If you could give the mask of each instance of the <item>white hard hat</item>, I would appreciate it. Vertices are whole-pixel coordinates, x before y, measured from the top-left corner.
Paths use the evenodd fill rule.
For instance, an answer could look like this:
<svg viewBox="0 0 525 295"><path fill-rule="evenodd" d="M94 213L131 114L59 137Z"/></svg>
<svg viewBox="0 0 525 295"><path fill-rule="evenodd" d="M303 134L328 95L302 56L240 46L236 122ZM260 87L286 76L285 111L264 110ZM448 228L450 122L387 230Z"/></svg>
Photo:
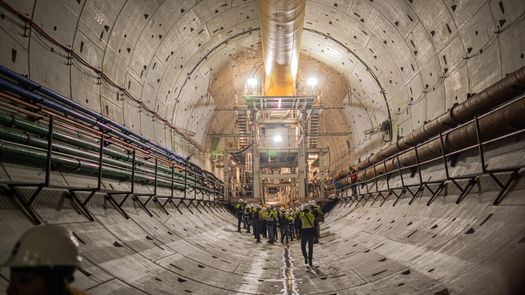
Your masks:
<svg viewBox="0 0 525 295"><path fill-rule="evenodd" d="M239 198L239 202L242 203L243 201L242 197L240 200Z"/></svg>
<svg viewBox="0 0 525 295"><path fill-rule="evenodd" d="M78 249L78 241L71 233L61 226L51 225L43 225L34 227L25 232L16 243L9 258L0 266L13 267L38 267L71 266L78 267L81 260Z"/></svg>

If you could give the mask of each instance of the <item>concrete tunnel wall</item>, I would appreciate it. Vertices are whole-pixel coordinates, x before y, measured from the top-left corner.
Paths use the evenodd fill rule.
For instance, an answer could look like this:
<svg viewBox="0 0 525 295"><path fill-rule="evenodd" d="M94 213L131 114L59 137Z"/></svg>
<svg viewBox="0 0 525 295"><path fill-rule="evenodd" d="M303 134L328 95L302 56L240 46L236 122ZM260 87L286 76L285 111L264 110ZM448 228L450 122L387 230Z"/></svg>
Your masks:
<svg viewBox="0 0 525 295"><path fill-rule="evenodd" d="M80 238L84 272L78 273L76 285L92 294L240 294L253 294L286 293L323 294L519 294L525 265L524 184L520 181L499 207L491 205L497 191L490 179L484 178L459 206L454 203L459 193L450 187L430 207L424 206L429 192L409 206L406 198L393 207L393 198L381 204L335 208L327 217L314 261L322 266L318 276L305 272L297 243L290 250L295 285L283 285L284 247L256 247L250 237L233 232L236 219L223 209L169 208L170 216L150 205L155 217L150 217L128 200L124 208L132 217L127 221L98 194L89 205L96 218L96 222L89 222L73 208L64 191L48 190L35 203L36 212L48 223L65 225ZM306 55L332 67L347 78L352 92L344 111L353 133L349 145L339 139L327 140L339 156L349 155L353 161L380 147L377 139L366 137L362 131L374 127L386 118L387 108L381 95L383 89L401 136L418 127L524 64L523 1L356 1L309 1L303 47ZM186 1L182 4L176 1L16 1L7 1L24 14L31 15L43 29L109 75L113 80L173 124L196 134L195 138L203 143L214 105L202 107L214 71L228 60L259 42L259 34L241 34L259 25L254 1ZM0 37L0 63L5 65L127 126L184 155L197 152L187 142L135 103L76 63L70 64L66 54L34 34L26 34L23 23L2 9ZM4 190L0 196L0 260L4 259L21 233L32 225ZM522 142L491 152L489 165L524 164ZM11 181L32 177L42 177L42 170L3 162L0 171L1 179ZM86 186L86 178L56 172L53 182ZM463 173L480 168L476 157L466 157L454 171ZM202 63L207 51L237 33L237 41L222 45ZM429 177L443 177L442 168L427 167ZM7 286L8 270L1 269L0 288ZM243 80L249 70L232 75L232 80ZM201 153L195 160L204 164L204 157ZM346 168L346 157L342 164L333 170ZM186 82L188 72L196 75ZM391 185L399 184L399 179L393 178ZM232 119L225 116L217 124Z"/></svg>
<svg viewBox="0 0 525 295"><path fill-rule="evenodd" d="M243 88L227 87L210 95L210 81L218 78L221 85L243 85L253 67L235 68L231 77L215 77L219 69L244 53L250 55L260 47L259 18L255 0L218 1L214 0L126 1L85 0L69 1L4 0L22 14L28 16L50 36L67 46L96 69L101 71L123 90L116 88L61 49L27 27L25 23L1 7L0 63L111 118L185 156L192 154L196 163L212 166L205 156L154 115L156 114L181 130L195 134L192 139L206 151L204 144L211 122L226 126L234 117L234 113L216 112L213 109L232 105L222 105L212 96L225 96L231 99ZM332 155L332 172L337 173L359 158L363 159L382 145L381 134L366 135L364 131L377 127L386 119L391 119L395 135L403 136L450 109L452 105L463 101L525 64L524 2L519 0L461 1L420 1L393 0L387 1L342 0L338 1L307 1L302 47L302 55L316 60L343 75L349 81L338 86L319 78L321 90L329 96L344 89L350 95L340 99L349 130L327 130L331 132L352 131L348 138L323 138L322 143L330 147ZM144 105L140 105L125 95L125 90ZM332 124L334 129L345 124ZM231 129L220 132L234 133Z"/></svg>
<svg viewBox="0 0 525 295"><path fill-rule="evenodd" d="M451 186L431 206L426 206L428 191L410 206L406 197L393 206L394 197L382 204L371 201L350 206L340 203L327 216L322 226L321 241L315 248L315 264L321 265L316 275L305 270L298 242L293 242L288 249L280 245L255 245L252 235L236 233L236 219L224 208L169 207L170 216L151 204L147 207L154 213L152 218L130 200L123 205L131 217L128 221L98 194L88 206L97 219L91 223L73 208L66 193L59 190L46 190L33 206L40 217L49 224L62 224L79 237L83 271L77 272L76 285L92 294L438 294L519 294L524 286L522 275L525 268L525 203L523 199L525 181L521 180L499 206L491 205L498 191L489 177L482 177L479 183L459 205L455 204L459 192ZM4 259L21 233L32 225L3 190L0 197L0 258ZM498 147L489 151L487 164L492 167L503 167L510 164L525 165L524 144L520 142L511 147ZM0 181L42 177L43 171L3 161L0 171ZM476 154L459 158L462 164L450 170L453 175L478 170ZM53 183L85 183L85 178L71 174L54 172ZM430 177L439 178L443 173L439 166L427 166L423 172ZM7 286L8 270L1 269L0 287ZM399 186L400 177L392 177L390 186ZM105 181L104 185L119 188L120 183ZM404 179L414 181L407 172ZM32 191L20 189L26 196ZM148 187L139 187L140 192Z"/></svg>

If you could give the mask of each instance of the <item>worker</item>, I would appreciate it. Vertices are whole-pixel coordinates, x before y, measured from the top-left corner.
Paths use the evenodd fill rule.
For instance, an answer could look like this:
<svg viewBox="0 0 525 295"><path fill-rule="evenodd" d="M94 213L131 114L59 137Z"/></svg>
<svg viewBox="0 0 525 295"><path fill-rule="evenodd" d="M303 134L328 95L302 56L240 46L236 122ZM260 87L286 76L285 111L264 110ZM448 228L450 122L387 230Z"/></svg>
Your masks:
<svg viewBox="0 0 525 295"><path fill-rule="evenodd" d="M309 203L311 213L314 215L315 219L314 226L316 234L314 241L315 245L319 242L320 234L320 222L324 222L324 215L320 207L315 201L316 200L311 200Z"/></svg>
<svg viewBox="0 0 525 295"><path fill-rule="evenodd" d="M353 168L352 166L351 171L351 187L353 195L356 195L357 193L357 172L354 166Z"/></svg>
<svg viewBox="0 0 525 295"><path fill-rule="evenodd" d="M250 216L252 224L253 231L252 232L254 236L255 239L256 237L256 228L257 224L256 218L256 214L260 214L257 211L257 210L259 207L259 205L252 204L252 207ZM258 220L258 217L257 218Z"/></svg>
<svg viewBox="0 0 525 295"><path fill-rule="evenodd" d="M79 255L77 239L69 232L65 228L54 225L45 225L31 228L22 235L15 245L8 260L1 265L4 267L10 267L11 279L6 292L9 295L41 294L66 295L79 295L86 294L81 291L74 288L70 285L74 280L74 271L79 267L81 259Z"/></svg>
<svg viewBox="0 0 525 295"><path fill-rule="evenodd" d="M276 239L275 235L275 231L277 220L277 216L276 211L272 208L268 210L267 218L266 219L266 223L268 231L268 241L271 245L272 244L274 243Z"/></svg>
<svg viewBox="0 0 525 295"><path fill-rule="evenodd" d="M248 228L248 217L246 213L246 212L248 205L246 200L244 200L243 203L243 218L242 216L243 224L243 228L246 229Z"/></svg>
<svg viewBox="0 0 525 295"><path fill-rule="evenodd" d="M286 211L288 222L288 232L290 240L291 241L293 241L295 238L295 230L294 217L294 213L291 209L287 209Z"/></svg>
<svg viewBox="0 0 525 295"><path fill-rule="evenodd" d="M243 218L243 214L244 210L243 205L243 199L239 199L238 202L235 207L236 208L236 212L238 221L237 231L240 232L241 230L241 222Z"/></svg>
<svg viewBox="0 0 525 295"><path fill-rule="evenodd" d="M260 243L260 233L261 235L263 221L261 215L262 217L261 209L259 205L256 205L256 206L253 219L254 221L254 232L256 240L256 243Z"/></svg>
<svg viewBox="0 0 525 295"><path fill-rule="evenodd" d="M281 207L279 211L279 216L278 214L279 222L279 226L281 234L281 243L285 243L284 242L288 243L289 239L289 231L288 233L289 227L289 222L288 215L283 207Z"/></svg>
<svg viewBox="0 0 525 295"><path fill-rule="evenodd" d="M248 204L250 205L245 205L244 214L244 219L245 224L244 226L246 230L247 228L247 233L249 233L251 232L250 229L252 221L251 218L251 213L252 204Z"/></svg>
<svg viewBox="0 0 525 295"><path fill-rule="evenodd" d="M265 206L261 209L260 218L262 226L261 227L261 231L263 238L267 239L267 230L266 221L268 217L268 208L269 207Z"/></svg>
<svg viewBox="0 0 525 295"><path fill-rule="evenodd" d="M299 240L301 236L301 221L300 217L301 209L300 207L297 207L294 213L294 221L296 237Z"/></svg>
<svg viewBox="0 0 525 295"><path fill-rule="evenodd" d="M304 210L300 213L301 227L301 250L306 263L312 267L313 255L313 247L315 236L316 236L314 224L315 222L315 218L314 214L310 212L309 206L304 206ZM308 245L308 253L306 250L306 245Z"/></svg>

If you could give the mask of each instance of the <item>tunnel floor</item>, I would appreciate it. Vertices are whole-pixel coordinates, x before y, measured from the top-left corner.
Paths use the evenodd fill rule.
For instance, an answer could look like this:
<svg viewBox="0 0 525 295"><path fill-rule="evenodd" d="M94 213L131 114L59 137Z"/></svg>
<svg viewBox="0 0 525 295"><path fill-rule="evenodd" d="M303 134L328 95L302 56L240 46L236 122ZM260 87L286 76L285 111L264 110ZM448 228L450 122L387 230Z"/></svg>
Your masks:
<svg viewBox="0 0 525 295"><path fill-rule="evenodd" d="M46 190L34 206L40 217L48 223L64 225L78 237L83 260L82 271L77 273L75 285L91 294L440 294L517 294L515 287L521 283L525 262L525 235L523 191L513 191L499 207L490 205L494 193L473 194L456 206L456 195L438 198L431 206L426 206L426 197L417 200L410 206L405 198L393 206L393 199L382 205L337 206L326 215L326 222L322 223L320 243L314 246L314 272L304 265L299 243L293 240L288 246L278 243L271 245L266 243L256 244L252 234L236 232L236 218L223 207L183 206L169 208L169 216L151 205L152 218L131 201L126 201L124 208L131 218L126 219L103 200L102 196L95 196L90 208L96 217L96 222L89 222L73 208L64 191ZM32 225L8 195L2 195L0 203L1 260L7 256L19 235ZM8 285L9 271L2 268L0 279L0 289ZM32 192L28 189L21 192L27 196Z"/></svg>

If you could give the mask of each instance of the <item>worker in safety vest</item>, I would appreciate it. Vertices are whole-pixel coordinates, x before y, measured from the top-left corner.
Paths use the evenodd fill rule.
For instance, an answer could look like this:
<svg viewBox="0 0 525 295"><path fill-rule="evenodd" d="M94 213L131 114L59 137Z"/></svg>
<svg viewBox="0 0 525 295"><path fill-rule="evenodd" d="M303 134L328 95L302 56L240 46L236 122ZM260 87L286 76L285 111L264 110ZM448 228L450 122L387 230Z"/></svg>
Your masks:
<svg viewBox="0 0 525 295"><path fill-rule="evenodd" d="M248 204L250 205L246 205L244 210L245 228L247 229L247 233L251 233L250 229L252 222L252 204Z"/></svg>
<svg viewBox="0 0 525 295"><path fill-rule="evenodd" d="M243 222L243 227L244 229L248 229L248 220L247 209L248 205L246 200L244 200L243 205L243 214L242 218Z"/></svg>
<svg viewBox="0 0 525 295"><path fill-rule="evenodd" d="M292 210L288 209L286 210L286 214L288 221L288 233L290 241L293 241L295 238L295 229L294 218L294 214Z"/></svg>
<svg viewBox="0 0 525 295"><path fill-rule="evenodd" d="M241 222L243 218L243 214L244 210L243 201L242 199L239 199L238 202L235 207L236 209L236 213L238 221L237 231L240 232L241 230Z"/></svg>
<svg viewBox="0 0 525 295"><path fill-rule="evenodd" d="M289 237L289 231L288 233L289 227L289 221L288 216L285 209L281 207L278 214L279 218L279 227L281 234L281 243L284 243L286 239L286 243L288 243Z"/></svg>
<svg viewBox="0 0 525 295"><path fill-rule="evenodd" d="M262 211L259 205L256 205L256 206L253 217L254 225L254 234L256 239L256 243L260 243L260 236L262 229L263 219L262 215L263 215Z"/></svg>
<svg viewBox="0 0 525 295"><path fill-rule="evenodd" d="M310 212L309 206L304 206L303 211L299 214L301 222L301 248L303 256L305 260L305 264L310 264L308 265L313 266L312 262L313 260L313 248L314 240L316 235L314 226L315 220L314 214ZM306 245L308 245L308 253L306 250Z"/></svg>
<svg viewBox="0 0 525 295"><path fill-rule="evenodd" d="M268 232L268 242L272 244L275 242L276 238L275 233L277 221L278 216L276 211L272 209L269 209L265 221L266 219L266 224Z"/></svg>
<svg viewBox="0 0 525 295"><path fill-rule="evenodd" d="M316 235L314 241L317 244L319 242L320 232L320 222L324 221L324 215L322 211L320 206L314 201L316 200L312 200L307 204L309 204L311 213L313 214L315 218L314 227L316 231Z"/></svg>
<svg viewBox="0 0 525 295"><path fill-rule="evenodd" d="M261 229L261 233L264 239L265 238L266 240L267 236L267 230L266 221L268 217L268 208L269 207L265 206L261 209L260 215L260 219L262 224Z"/></svg>
<svg viewBox="0 0 525 295"><path fill-rule="evenodd" d="M8 260L4 262L1 266L10 268L11 279L8 287L6 291L7 295L15 295L34 294L85 295L85 293L72 287L70 284L74 281L74 272L80 265L81 260L78 249L78 241L71 233L61 226L51 225L44 225L31 228L22 235L15 245Z"/></svg>

